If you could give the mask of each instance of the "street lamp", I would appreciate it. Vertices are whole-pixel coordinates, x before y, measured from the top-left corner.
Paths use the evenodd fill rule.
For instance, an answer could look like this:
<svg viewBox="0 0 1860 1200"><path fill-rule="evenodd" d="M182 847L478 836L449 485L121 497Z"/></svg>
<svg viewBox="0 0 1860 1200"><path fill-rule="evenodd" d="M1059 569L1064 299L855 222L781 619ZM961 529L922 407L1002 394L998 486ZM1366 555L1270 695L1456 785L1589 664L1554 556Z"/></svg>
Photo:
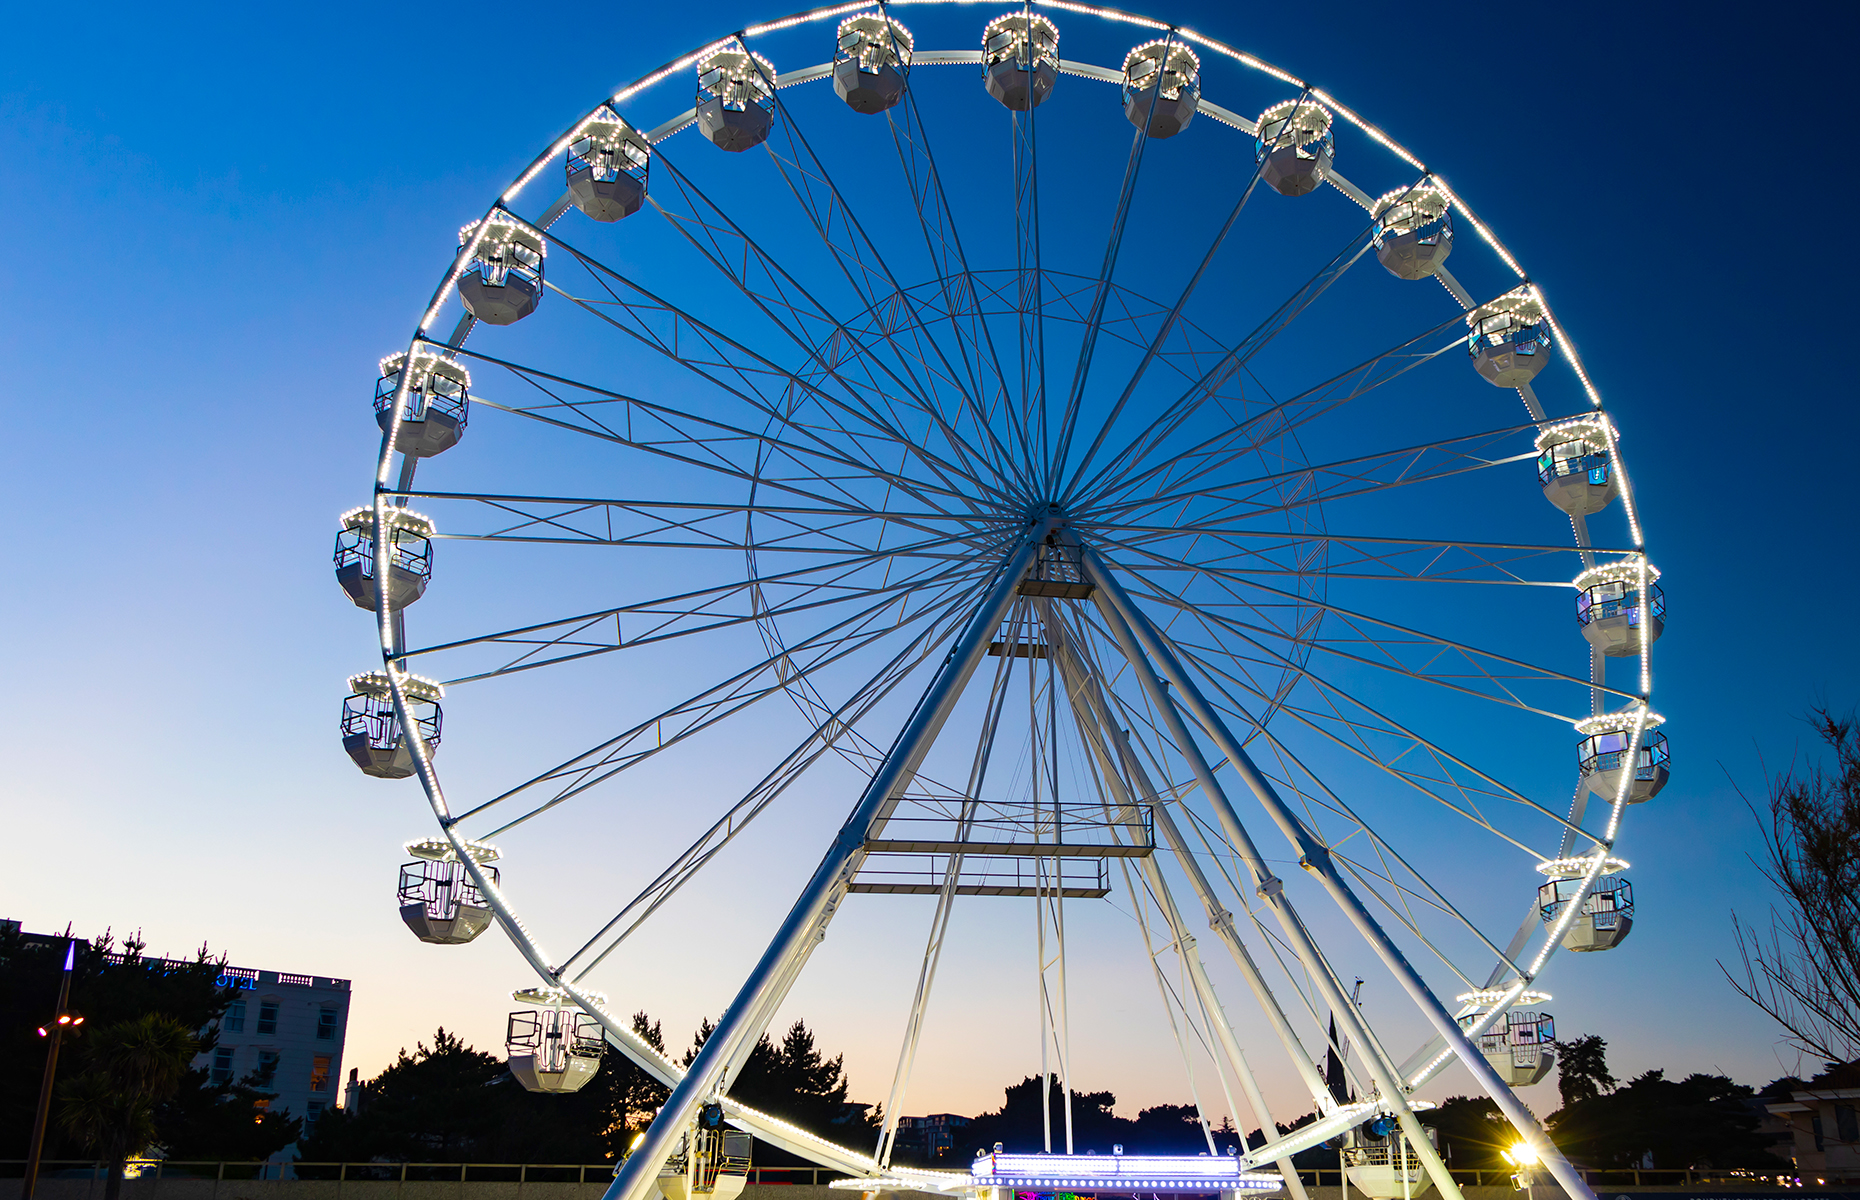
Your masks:
<svg viewBox="0 0 1860 1200"><path fill-rule="evenodd" d="M1529 1199L1534 1181L1531 1169L1540 1162L1539 1155L1532 1145L1526 1142L1520 1142L1504 1151L1505 1156L1517 1169L1512 1178L1514 1190L1524 1191Z"/></svg>
<svg viewBox="0 0 1860 1200"><path fill-rule="evenodd" d="M75 1034L85 1021L82 1016L68 1010L67 1005L74 966L75 942L67 930L67 947L56 1011L53 1019L37 1029L38 1034L50 1040L20 1200L32 1200L41 1156L43 1140L47 1124L57 1062L62 1040L68 1031Z"/></svg>

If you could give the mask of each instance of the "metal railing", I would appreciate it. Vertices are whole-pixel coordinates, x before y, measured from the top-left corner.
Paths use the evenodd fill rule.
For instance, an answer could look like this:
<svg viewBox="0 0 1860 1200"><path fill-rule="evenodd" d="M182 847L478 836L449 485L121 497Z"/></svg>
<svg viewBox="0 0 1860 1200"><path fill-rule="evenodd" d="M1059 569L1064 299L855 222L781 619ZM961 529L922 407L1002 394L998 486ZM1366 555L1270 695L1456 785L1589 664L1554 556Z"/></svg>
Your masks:
<svg viewBox="0 0 1860 1200"><path fill-rule="evenodd" d="M130 1160L127 1176L132 1181L176 1180L229 1182L313 1180L317 1181L414 1183L419 1182L586 1183L606 1186L616 1166L615 1162L591 1163L333 1162L298 1160L287 1162L146 1160ZM823 1184L848 1175L828 1168L791 1166L750 1166L747 1178L751 1184ZM40 1168L41 1181L79 1176L103 1182L109 1167L95 1160L44 1160ZM23 1178L25 1160L0 1160L0 1179Z"/></svg>
<svg viewBox="0 0 1860 1200"><path fill-rule="evenodd" d="M575 1183L606 1186L616 1164L353 1162L293 1162L131 1160L132 1182L158 1185L163 1181L230 1182L315 1180L324 1182ZM1804 1178L1783 1167L1581 1170L1577 1173L1591 1186L1608 1188L1679 1187L1728 1184L1747 1189L1773 1188L1798 1192L1860 1183L1860 1173L1823 1171ZM845 1172L815 1167L762 1166L749 1168L747 1183L770 1185L821 1184L849 1177ZM101 1185L108 1167L93 1160L47 1160L41 1164L41 1184L80 1172ZM1452 1170L1451 1174L1461 1185L1511 1187L1509 1170ZM1300 1180L1308 1186L1338 1186L1342 1173L1338 1168L1300 1170ZM24 1160L0 1160L0 1180L23 1177ZM943 1169L958 1168L953 1157Z"/></svg>

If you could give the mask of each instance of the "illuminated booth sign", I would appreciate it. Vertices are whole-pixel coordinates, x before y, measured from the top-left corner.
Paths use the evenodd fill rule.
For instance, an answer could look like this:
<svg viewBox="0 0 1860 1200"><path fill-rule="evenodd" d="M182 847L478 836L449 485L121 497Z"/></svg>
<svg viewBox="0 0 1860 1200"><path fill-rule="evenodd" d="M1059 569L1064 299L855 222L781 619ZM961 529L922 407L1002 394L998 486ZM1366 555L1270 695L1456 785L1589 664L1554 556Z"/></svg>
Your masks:
<svg viewBox="0 0 1860 1200"><path fill-rule="evenodd" d="M978 1192L999 1189L995 1196L1004 1200L1003 1193L1087 1192L1092 1193L1220 1193L1224 1196L1280 1191L1283 1179L1276 1173L1244 1171L1239 1157L1206 1155L1186 1156L1016 1154L998 1153L980 1155L971 1166L971 1188Z"/></svg>

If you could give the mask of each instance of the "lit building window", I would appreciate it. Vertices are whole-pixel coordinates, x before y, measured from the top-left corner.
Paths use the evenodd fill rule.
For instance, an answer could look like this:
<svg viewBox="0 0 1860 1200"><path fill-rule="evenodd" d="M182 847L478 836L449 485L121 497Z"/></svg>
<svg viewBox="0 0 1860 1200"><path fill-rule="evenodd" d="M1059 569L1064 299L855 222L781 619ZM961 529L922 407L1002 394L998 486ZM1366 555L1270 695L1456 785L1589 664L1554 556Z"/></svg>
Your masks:
<svg viewBox="0 0 1860 1200"><path fill-rule="evenodd" d="M310 1081L310 1090L314 1092L323 1092L328 1090L329 1086L330 1065L331 1061L329 1056L323 1055L314 1056Z"/></svg>

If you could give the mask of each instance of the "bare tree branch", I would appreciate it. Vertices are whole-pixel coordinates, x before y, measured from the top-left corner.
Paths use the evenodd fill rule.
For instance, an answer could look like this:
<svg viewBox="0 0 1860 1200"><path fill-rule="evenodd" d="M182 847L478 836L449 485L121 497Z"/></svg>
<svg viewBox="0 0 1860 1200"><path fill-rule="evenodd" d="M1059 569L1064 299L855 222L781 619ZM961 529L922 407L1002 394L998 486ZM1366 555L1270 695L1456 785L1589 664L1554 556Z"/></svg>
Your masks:
<svg viewBox="0 0 1860 1200"><path fill-rule="evenodd" d="M1811 710L1810 721L1819 738L1833 751L1833 769L1821 764L1799 774L1793 768L1767 780L1767 815L1751 805L1764 841L1762 861L1753 860L1781 897L1781 907L1771 907L1768 932L1733 915L1733 927L1742 960L1742 979L1719 962L1731 985L1781 1025L1790 1043L1835 1065L1860 1059L1860 732L1852 715L1837 719L1824 706Z"/></svg>

